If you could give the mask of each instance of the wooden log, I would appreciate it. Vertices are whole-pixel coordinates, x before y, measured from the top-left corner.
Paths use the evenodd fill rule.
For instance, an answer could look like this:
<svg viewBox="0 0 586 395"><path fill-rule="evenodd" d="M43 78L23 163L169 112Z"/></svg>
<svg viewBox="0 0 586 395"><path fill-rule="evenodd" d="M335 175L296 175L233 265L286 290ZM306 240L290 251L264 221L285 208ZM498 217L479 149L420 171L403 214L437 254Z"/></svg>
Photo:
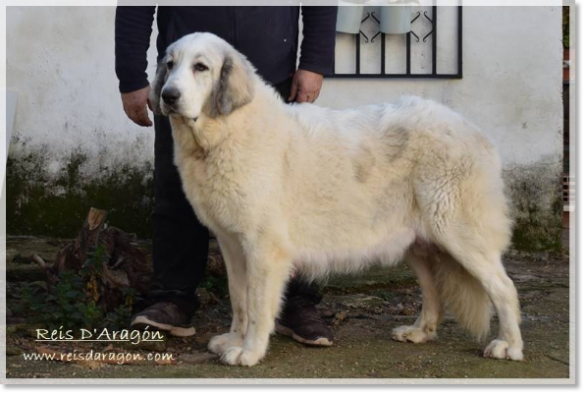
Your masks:
<svg viewBox="0 0 586 395"><path fill-rule="evenodd" d="M106 225L107 211L91 208L76 239L62 248L57 255L54 266L45 270L58 273L64 270L79 272L83 265L97 247L103 248L106 260L102 264L99 278L95 279L92 288L93 298L101 304L109 311L124 303L124 289L131 288L142 294L146 293L150 290L153 274L152 263L148 253L139 247L134 237L117 228ZM50 284L58 281L58 276L46 276L53 279Z"/></svg>
<svg viewBox="0 0 586 395"><path fill-rule="evenodd" d="M84 262L87 260L88 254L93 248L97 247L102 227L104 226L107 215L107 211L91 208L74 243L67 245L60 250L55 261L54 269L57 273L66 270L72 270L76 271L80 270Z"/></svg>

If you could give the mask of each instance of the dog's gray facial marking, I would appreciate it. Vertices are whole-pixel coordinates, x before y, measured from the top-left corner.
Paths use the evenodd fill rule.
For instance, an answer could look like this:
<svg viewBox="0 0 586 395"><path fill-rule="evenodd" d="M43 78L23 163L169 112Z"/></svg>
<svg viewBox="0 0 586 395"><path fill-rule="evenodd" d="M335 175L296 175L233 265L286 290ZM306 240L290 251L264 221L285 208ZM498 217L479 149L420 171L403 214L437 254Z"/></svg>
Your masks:
<svg viewBox="0 0 586 395"><path fill-rule="evenodd" d="M153 108L153 112L156 114L161 114L161 105L160 107L161 93L162 89L166 81L168 75L168 71L167 66L168 56L167 56L161 60L157 66L157 68L154 81L153 82L150 94L149 99Z"/></svg>
<svg viewBox="0 0 586 395"><path fill-rule="evenodd" d="M223 97L227 88L228 82L228 78L233 66L231 58L227 58L223 63L218 81L213 85L210 97L205 104L203 110L210 118L215 118L222 114L229 113L229 109Z"/></svg>
<svg viewBox="0 0 586 395"><path fill-rule="evenodd" d="M252 100L252 86L250 82L252 77L246 60L238 61L238 64L231 55L226 55L223 62L218 81L214 84L210 97L204 106L204 112L209 116L213 118L223 115L227 115L236 109L248 103Z"/></svg>
<svg viewBox="0 0 586 395"><path fill-rule="evenodd" d="M217 86L217 92L216 103L217 109L219 113L225 115L229 113L232 109L232 104L230 100L226 97L228 93L228 82L232 71L234 66L232 58L226 58L222 67L219 80Z"/></svg>

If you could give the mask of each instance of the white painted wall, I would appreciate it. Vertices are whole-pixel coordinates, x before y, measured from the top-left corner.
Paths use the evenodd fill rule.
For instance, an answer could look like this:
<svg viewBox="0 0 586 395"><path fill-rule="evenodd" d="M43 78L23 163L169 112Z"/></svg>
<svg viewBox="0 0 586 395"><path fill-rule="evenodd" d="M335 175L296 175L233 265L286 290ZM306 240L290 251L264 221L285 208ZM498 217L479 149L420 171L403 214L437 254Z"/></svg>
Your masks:
<svg viewBox="0 0 586 395"><path fill-rule="evenodd" d="M154 129L137 127L127 118L122 108L114 66L114 7L7 7L7 87L18 92L19 97L13 135L21 140L18 144L12 144L10 155L18 155L30 152L44 152L49 158L48 170L55 175L62 171L72 153L86 153L90 159L84 169L88 178L103 176L105 169L113 169L120 163L142 164L146 160L153 161ZM149 69L154 69L156 61L155 36L153 33L149 55Z"/></svg>
<svg viewBox="0 0 586 395"><path fill-rule="evenodd" d="M101 177L98 167L111 169L122 163L140 164L153 158L153 130L136 127L126 118L121 106L114 69L114 9L103 7L9 7L7 11L7 88L18 92L19 98L13 130L20 142L12 145L11 155L17 156L29 152L43 152L50 159L46 169L55 174L61 171L71 153L84 151L91 159L84 171L91 177ZM507 167L562 159L562 79L561 9L554 7L465 7L464 12L464 79L457 80L326 80L318 105L340 108L393 100L404 94L420 95L449 105L483 128L497 144ZM342 58L354 60L347 39L340 37L338 43L338 67L345 67ZM392 50L387 52L389 67L400 67L402 61L398 53L394 59ZM454 64L448 57L440 58L440 71L453 71ZM415 67L425 70L429 60L417 54L414 58ZM365 56L377 57L378 41L364 49ZM151 45L149 73L154 71L154 47ZM371 72L379 72L377 59L373 64ZM363 59L364 70L368 70L368 59ZM413 52L421 48L414 44Z"/></svg>

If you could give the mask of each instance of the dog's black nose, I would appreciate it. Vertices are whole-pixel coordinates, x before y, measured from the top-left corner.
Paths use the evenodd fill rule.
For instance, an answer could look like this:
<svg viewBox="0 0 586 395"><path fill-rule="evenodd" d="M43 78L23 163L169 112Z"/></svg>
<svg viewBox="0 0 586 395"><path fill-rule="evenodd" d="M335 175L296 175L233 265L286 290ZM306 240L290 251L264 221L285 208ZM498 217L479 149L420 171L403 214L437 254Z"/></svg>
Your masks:
<svg viewBox="0 0 586 395"><path fill-rule="evenodd" d="M162 96L163 101L167 104L171 105L177 102L181 95L180 90L174 87L170 87L165 89L164 89L161 96Z"/></svg>

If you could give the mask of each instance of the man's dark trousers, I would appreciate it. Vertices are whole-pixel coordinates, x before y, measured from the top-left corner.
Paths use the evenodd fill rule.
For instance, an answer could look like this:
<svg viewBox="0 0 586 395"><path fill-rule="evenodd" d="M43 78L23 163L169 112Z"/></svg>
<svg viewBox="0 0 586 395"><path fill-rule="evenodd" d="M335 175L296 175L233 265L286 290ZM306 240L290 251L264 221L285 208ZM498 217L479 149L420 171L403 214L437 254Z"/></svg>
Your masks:
<svg viewBox="0 0 586 395"><path fill-rule="evenodd" d="M155 206L153 216L154 227L153 246L153 259L156 284L147 297L152 302L169 301L178 305L190 318L200 304L194 292L205 276L208 253L209 232L198 220L183 191L178 170L173 161L173 143L170 123L168 118L163 116L155 116L155 160L154 183ZM318 286L296 278L288 286L286 305L318 304L321 299ZM290 93L291 81L290 79L274 86L285 101Z"/></svg>

